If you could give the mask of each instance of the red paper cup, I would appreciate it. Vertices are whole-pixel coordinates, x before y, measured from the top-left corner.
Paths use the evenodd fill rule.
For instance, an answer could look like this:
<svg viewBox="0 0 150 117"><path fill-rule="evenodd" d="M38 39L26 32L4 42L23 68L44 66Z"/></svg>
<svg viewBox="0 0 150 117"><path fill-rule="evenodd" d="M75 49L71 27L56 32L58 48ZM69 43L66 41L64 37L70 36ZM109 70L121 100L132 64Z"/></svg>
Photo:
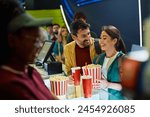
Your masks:
<svg viewBox="0 0 150 117"><path fill-rule="evenodd" d="M83 89L84 98L90 98L92 95L92 77L90 76L81 76L82 81L82 85Z"/></svg>
<svg viewBox="0 0 150 117"><path fill-rule="evenodd" d="M71 67L72 73L72 75L74 79L74 85L80 85L80 74L81 68L79 67L73 67L72 69Z"/></svg>
<svg viewBox="0 0 150 117"><path fill-rule="evenodd" d="M59 77L55 76L55 78L53 77L54 78L50 78L50 86L51 90L57 97L61 99L65 99L67 94L68 82L68 78L64 76L57 76Z"/></svg>
<svg viewBox="0 0 150 117"><path fill-rule="evenodd" d="M83 75L87 75L85 74L88 73L88 75L92 76L92 85L94 89L96 89L100 87L100 82L99 82L101 78L101 66L99 65L95 65L91 64L93 65L88 65L87 70L86 72L86 67L82 67ZM94 67L89 67L89 66L93 66Z"/></svg>

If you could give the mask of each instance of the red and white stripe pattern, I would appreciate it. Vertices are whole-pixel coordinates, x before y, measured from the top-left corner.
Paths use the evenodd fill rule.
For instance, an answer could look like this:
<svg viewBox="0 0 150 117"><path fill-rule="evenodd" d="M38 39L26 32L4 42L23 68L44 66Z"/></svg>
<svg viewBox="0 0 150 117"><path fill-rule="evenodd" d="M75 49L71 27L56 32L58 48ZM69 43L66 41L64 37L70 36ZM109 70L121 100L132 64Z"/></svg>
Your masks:
<svg viewBox="0 0 150 117"><path fill-rule="evenodd" d="M50 84L51 90L56 96L60 96L65 95L67 94L68 86L68 80L55 81L51 81L50 79Z"/></svg>
<svg viewBox="0 0 150 117"><path fill-rule="evenodd" d="M87 68L87 72L85 67L82 67L83 75L88 75L92 76L92 85L94 89L95 87L95 89L100 87L101 71L101 67L99 66L100 67Z"/></svg>

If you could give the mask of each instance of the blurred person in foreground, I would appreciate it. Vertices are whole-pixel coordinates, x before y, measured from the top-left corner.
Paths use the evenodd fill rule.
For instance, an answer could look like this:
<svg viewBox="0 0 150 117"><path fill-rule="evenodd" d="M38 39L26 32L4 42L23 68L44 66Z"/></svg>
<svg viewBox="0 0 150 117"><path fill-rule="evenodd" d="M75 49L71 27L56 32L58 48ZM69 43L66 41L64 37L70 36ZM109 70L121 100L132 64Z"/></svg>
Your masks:
<svg viewBox="0 0 150 117"><path fill-rule="evenodd" d="M121 82L120 74L120 70L121 58L126 52L125 46L123 41L121 37L120 31L115 27L111 25L107 25L109 26L103 26L100 38L100 43L101 49L105 52L95 57L93 61L94 64L98 64L102 65L102 78L100 81L100 87L115 96L106 96L106 100L107 98L111 99L115 99L115 97L117 97L121 99L122 97L122 92L121 94L122 87L120 82Z"/></svg>
<svg viewBox="0 0 150 117"><path fill-rule="evenodd" d="M36 57L38 52L42 45L43 40L41 40L39 31L39 27L45 25L50 24L52 19L38 20L27 14L17 0L0 0L0 15L4 17L0 17L0 52L2 56L0 58L0 74L1 78L0 79L0 99L6 99L21 100L25 99L26 100L30 99L37 100L45 100L58 99L57 97L53 95L45 85L40 75L34 68L29 66L28 64L34 62L35 57Z"/></svg>
<svg viewBox="0 0 150 117"><path fill-rule="evenodd" d="M123 61L122 69L123 69L122 79L122 83L124 95L125 95L131 99L139 100L140 99L144 100L145 99L150 99L150 65L150 61L149 57L150 49L149 43L150 33L149 31L150 27L150 18L146 18L146 21L145 19L143 24L144 28L144 32L143 34L144 40L144 46L137 45L135 45L139 48L133 51L130 51L130 53L128 53L128 58Z"/></svg>
<svg viewBox="0 0 150 117"><path fill-rule="evenodd" d="M134 50L130 51L126 57L122 62L122 69L121 82L123 89L123 94L129 99L144 99L146 95L145 95L147 91L147 89L146 91L149 81L148 83L147 79L145 83L145 76L143 77L145 69L145 67L147 64L148 56L148 52L146 48L142 47L139 45L137 45L137 46L139 50Z"/></svg>
<svg viewBox="0 0 150 117"><path fill-rule="evenodd" d="M74 40L66 45L65 45L64 49L65 63L65 72L67 75L71 75L71 68L77 66L81 66L79 67L85 66L85 63L90 64L92 63L92 61L96 55L96 51L94 45L94 39L91 37L90 32L90 28L89 24L86 23L81 20L77 20L77 21L72 22L71 27L71 35Z"/></svg>
<svg viewBox="0 0 150 117"><path fill-rule="evenodd" d="M149 43L150 33L149 28L150 30L150 17L148 17L144 20L143 24L143 28L144 30L143 34L144 46L136 45L136 49L131 49L131 50L126 58L123 62L122 67L122 75L121 79L122 79L123 93L129 99L139 100L143 100L150 99L150 63L150 56L149 58L150 52L150 48Z"/></svg>

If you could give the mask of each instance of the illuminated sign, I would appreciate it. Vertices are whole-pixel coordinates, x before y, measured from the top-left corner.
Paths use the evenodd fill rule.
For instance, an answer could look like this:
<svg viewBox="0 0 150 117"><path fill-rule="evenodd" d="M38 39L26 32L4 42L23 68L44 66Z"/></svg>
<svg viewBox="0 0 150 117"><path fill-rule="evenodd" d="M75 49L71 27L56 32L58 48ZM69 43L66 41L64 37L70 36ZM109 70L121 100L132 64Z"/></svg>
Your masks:
<svg viewBox="0 0 150 117"><path fill-rule="evenodd" d="M78 7L88 5L94 3L104 1L102 0L74 0L74 1Z"/></svg>

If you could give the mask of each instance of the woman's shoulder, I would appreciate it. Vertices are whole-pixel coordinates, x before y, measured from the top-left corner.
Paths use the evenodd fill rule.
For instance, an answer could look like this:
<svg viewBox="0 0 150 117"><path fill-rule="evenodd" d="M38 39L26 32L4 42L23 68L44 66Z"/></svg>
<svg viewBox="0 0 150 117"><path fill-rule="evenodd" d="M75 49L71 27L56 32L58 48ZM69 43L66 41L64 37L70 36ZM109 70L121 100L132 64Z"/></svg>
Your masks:
<svg viewBox="0 0 150 117"><path fill-rule="evenodd" d="M96 58L93 59L93 63L95 64L99 63L99 61L103 59L106 55L106 53L102 53L100 54L94 57Z"/></svg>
<svg viewBox="0 0 150 117"><path fill-rule="evenodd" d="M121 51L119 52L118 53L116 58L121 59L126 58L124 57L128 56Z"/></svg>

